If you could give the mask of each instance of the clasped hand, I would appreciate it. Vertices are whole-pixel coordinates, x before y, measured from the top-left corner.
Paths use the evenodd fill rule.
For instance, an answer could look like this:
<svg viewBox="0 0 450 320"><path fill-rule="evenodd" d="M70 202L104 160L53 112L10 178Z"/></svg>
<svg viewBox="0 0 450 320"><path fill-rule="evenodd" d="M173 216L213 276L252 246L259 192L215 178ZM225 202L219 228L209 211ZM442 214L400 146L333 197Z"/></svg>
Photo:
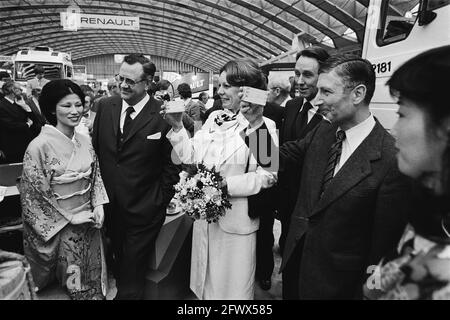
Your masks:
<svg viewBox="0 0 450 320"><path fill-rule="evenodd" d="M96 207L95 207L93 211L83 211L74 215L70 221L70 223L74 225L78 225L86 223L93 223L95 228L101 229L100 228L102 227L104 220L104 213L103 206L101 205Z"/></svg>

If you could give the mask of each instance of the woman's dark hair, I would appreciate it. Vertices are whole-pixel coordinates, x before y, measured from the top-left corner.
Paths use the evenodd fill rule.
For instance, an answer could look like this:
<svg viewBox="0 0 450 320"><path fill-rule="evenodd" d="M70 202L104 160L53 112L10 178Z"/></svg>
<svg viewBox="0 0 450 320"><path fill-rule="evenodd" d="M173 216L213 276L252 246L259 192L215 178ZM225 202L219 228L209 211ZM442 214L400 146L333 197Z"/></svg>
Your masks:
<svg viewBox="0 0 450 320"><path fill-rule="evenodd" d="M409 60L397 69L387 83L392 95L398 98L404 97L413 101L429 115L431 121L439 126L446 117L450 116L450 109L448 103L448 91L449 87L448 80L450 73L450 44L424 52Z"/></svg>
<svg viewBox="0 0 450 320"><path fill-rule="evenodd" d="M57 122L56 113L56 106L59 101L68 95L72 94L76 94L84 105L85 100L85 96L83 92L79 86L75 83L69 80L64 79L60 79L51 81L44 85L41 94L39 98L39 104L43 114L51 125L56 126Z"/></svg>
<svg viewBox="0 0 450 320"><path fill-rule="evenodd" d="M230 85L239 87L243 86L247 86L259 89L266 90L267 88L267 77L260 68L256 61L248 58L238 58L238 59L229 61L221 68L219 73L226 72L227 75L226 80Z"/></svg>
<svg viewBox="0 0 450 320"><path fill-rule="evenodd" d="M151 96L153 96L156 92L157 91L156 88L157 86L155 82L151 82L148 87L147 93Z"/></svg>

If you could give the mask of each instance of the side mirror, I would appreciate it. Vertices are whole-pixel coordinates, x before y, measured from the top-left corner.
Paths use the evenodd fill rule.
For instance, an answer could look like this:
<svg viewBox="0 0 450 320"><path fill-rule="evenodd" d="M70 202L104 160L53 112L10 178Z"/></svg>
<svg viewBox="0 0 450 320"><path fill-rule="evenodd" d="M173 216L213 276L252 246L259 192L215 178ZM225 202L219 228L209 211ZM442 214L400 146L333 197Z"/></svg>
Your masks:
<svg viewBox="0 0 450 320"><path fill-rule="evenodd" d="M419 26L423 26L428 24L432 22L436 17L437 15L434 11L430 11L426 8L428 8L428 0L424 0L420 2L420 4L418 16L418 22Z"/></svg>

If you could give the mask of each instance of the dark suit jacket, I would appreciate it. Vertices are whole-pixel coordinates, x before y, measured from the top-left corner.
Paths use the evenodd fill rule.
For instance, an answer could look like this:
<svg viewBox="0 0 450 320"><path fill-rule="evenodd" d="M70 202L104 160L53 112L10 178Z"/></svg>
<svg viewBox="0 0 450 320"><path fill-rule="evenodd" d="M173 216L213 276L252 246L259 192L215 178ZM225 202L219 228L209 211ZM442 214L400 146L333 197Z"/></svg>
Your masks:
<svg viewBox="0 0 450 320"><path fill-rule="evenodd" d="M274 121L276 125L276 127L279 131L281 129L282 123L284 118L285 108L275 103L273 103L267 102L264 108L263 115L264 116Z"/></svg>
<svg viewBox="0 0 450 320"><path fill-rule="evenodd" d="M370 134L355 151L331 181L322 198L319 200L322 181L327 164L329 148L335 140L336 127L325 120L305 138L299 141L289 142L280 147L280 159L282 170L284 159L290 158L304 163L298 200L291 218L291 222L282 261L281 270L285 267L298 243L302 239L301 261L299 273L299 287L300 299L345 299L354 298L359 294L364 277L369 275L366 271L367 266L377 264L386 252L395 247L406 224L406 213L408 209L409 181L399 173L396 162L394 140L378 122Z"/></svg>
<svg viewBox="0 0 450 320"><path fill-rule="evenodd" d="M27 103L30 107L36 119L37 125L41 127L45 125L47 122L46 118L45 117L41 112L33 100L34 99L29 98L27 101Z"/></svg>
<svg viewBox="0 0 450 320"><path fill-rule="evenodd" d="M288 219L294 208L297 197L301 175L301 163L295 163L286 168L286 172L280 172L279 177L278 189L279 195L279 202L278 206L280 217L283 220ZM286 142L304 138L306 134L315 128L324 118L320 115L316 114L304 129L297 136L296 125L296 120L303 103L303 98L297 97L286 103L282 125L280 131L280 145Z"/></svg>
<svg viewBox="0 0 450 320"><path fill-rule="evenodd" d="M297 117L303 104L303 98L297 97L288 101L286 104L283 125L282 123L280 134L280 144L289 141L293 141L305 137L307 133L313 129L323 118L321 115L315 115L304 129L302 130L300 135L297 135L295 126Z"/></svg>
<svg viewBox="0 0 450 320"><path fill-rule="evenodd" d="M28 113L23 110L22 107L3 98L0 101L0 148L4 153L6 157L5 163L22 162L25 151L30 141L36 137L40 129L36 119L32 112ZM33 125L30 128L27 123L28 117L33 121Z"/></svg>
<svg viewBox="0 0 450 320"><path fill-rule="evenodd" d="M109 198L111 206L118 205L126 211L126 221L132 225L145 225L155 219L155 215L163 215L167 206L174 194L173 186L179 179L179 168L172 161L172 147L166 136L170 128L164 119L159 114L161 103L152 97L133 121L133 125L121 148L118 147L118 135L120 131L119 125L122 102L121 97L111 97L100 100L93 128L93 144L98 156L103 179ZM154 139L150 139L153 134Z"/></svg>

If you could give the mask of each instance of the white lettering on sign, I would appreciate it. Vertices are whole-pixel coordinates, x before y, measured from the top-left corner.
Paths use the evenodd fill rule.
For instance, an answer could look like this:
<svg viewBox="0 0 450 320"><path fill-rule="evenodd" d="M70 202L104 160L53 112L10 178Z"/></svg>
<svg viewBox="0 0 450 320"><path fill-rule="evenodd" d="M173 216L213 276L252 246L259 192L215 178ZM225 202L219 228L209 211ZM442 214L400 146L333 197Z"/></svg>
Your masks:
<svg viewBox="0 0 450 320"><path fill-rule="evenodd" d="M190 86L192 90L203 86L204 82L203 78L202 80L194 81L192 82Z"/></svg>
<svg viewBox="0 0 450 320"><path fill-rule="evenodd" d="M139 17L118 16L106 15L83 14L83 13L72 14L70 18L67 16L71 14L62 11L61 16L61 22L62 26L66 29L68 25L65 25L74 19L78 20L75 23L78 29L109 29L132 30L139 30ZM77 31L72 29L71 31Z"/></svg>

